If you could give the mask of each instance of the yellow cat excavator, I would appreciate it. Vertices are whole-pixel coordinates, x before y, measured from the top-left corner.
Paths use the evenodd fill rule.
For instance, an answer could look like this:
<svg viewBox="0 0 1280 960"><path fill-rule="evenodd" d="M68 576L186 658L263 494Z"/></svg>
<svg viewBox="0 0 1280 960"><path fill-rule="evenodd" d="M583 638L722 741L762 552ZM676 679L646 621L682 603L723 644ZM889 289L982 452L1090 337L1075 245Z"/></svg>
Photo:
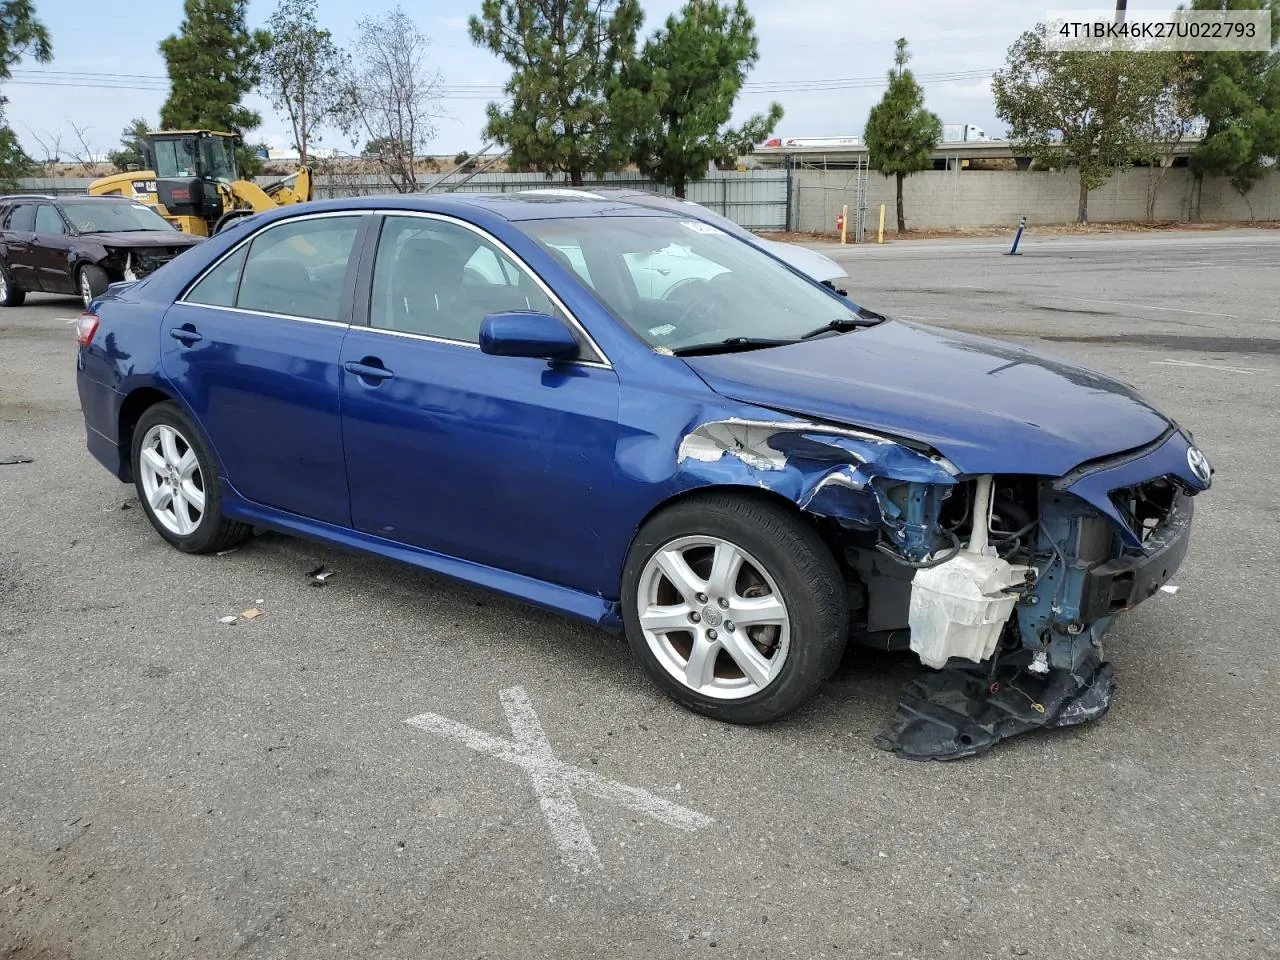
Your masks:
<svg viewBox="0 0 1280 960"><path fill-rule="evenodd" d="M146 139L146 161L151 169L125 172L96 180L88 186L88 194L124 196L155 208L163 217L184 233L209 237L237 219L284 205L306 202L313 198L314 183L310 169L304 166L290 176L264 188L238 177L235 150L241 138L230 133L202 130L149 132Z"/></svg>

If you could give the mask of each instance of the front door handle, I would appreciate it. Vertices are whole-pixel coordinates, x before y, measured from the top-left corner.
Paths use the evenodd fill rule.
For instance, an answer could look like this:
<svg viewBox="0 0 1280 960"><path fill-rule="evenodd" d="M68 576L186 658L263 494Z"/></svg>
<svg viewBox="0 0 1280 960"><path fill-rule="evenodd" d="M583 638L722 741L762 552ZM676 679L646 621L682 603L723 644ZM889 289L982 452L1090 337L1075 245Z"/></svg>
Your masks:
<svg viewBox="0 0 1280 960"><path fill-rule="evenodd" d="M344 369L348 372L367 381L378 383L394 376L393 372L384 367L366 362L349 361L344 364Z"/></svg>
<svg viewBox="0 0 1280 960"><path fill-rule="evenodd" d="M188 346L203 339L202 335L198 333L195 329L188 326L189 327L173 328L170 331L170 336L175 339L181 341Z"/></svg>

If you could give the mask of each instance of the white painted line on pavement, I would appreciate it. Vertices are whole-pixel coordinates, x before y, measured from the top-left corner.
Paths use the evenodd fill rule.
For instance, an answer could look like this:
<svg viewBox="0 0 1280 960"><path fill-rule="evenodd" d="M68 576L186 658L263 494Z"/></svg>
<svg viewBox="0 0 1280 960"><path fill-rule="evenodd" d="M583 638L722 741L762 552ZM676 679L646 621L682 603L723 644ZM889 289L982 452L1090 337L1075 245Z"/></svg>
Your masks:
<svg viewBox="0 0 1280 960"><path fill-rule="evenodd" d="M1213 364L1171 359L1157 361L1148 361L1154 365L1167 365L1206 368L1220 371L1240 373L1248 375L1259 372L1268 372L1259 368L1242 368Z"/></svg>
<svg viewBox="0 0 1280 960"><path fill-rule="evenodd" d="M556 758L524 688L514 687L498 692L514 737L509 741L434 713L424 713L403 721L407 724L458 742L472 750L524 769L529 776L564 865L580 872L600 865L599 856L584 823L574 795L575 791L591 795L681 830L694 831L712 824L714 819L637 788L625 785Z"/></svg>
<svg viewBox="0 0 1280 960"><path fill-rule="evenodd" d="M589 835L570 786L557 770L558 762L524 688L516 687L500 691L499 695L516 743L525 749L532 762L526 767L552 835L566 864L577 870L599 865L598 853Z"/></svg>

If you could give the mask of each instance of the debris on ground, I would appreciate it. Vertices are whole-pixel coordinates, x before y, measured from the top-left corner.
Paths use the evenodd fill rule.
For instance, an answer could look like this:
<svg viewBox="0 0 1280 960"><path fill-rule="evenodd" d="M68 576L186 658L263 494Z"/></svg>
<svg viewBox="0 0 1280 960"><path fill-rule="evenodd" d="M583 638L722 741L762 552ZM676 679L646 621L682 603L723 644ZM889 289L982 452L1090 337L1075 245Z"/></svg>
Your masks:
<svg viewBox="0 0 1280 960"><path fill-rule="evenodd" d="M265 602L262 600L257 600L258 606L248 608L238 615L230 615L219 618L219 623L230 625L236 624L243 620L252 620L264 615L264 611L259 606Z"/></svg>
<svg viewBox="0 0 1280 960"><path fill-rule="evenodd" d="M215 556L225 556L233 553L239 550L241 548L238 546L215 552Z"/></svg>
<svg viewBox="0 0 1280 960"><path fill-rule="evenodd" d="M1172 595L1176 595L1179 589L1179 587L1175 585L1165 584L1159 588L1163 592Z"/></svg>
<svg viewBox="0 0 1280 960"><path fill-rule="evenodd" d="M1092 651L1076 669L1052 668L1043 672L1033 671L1034 656L1031 650L1021 650L999 659L994 668L989 665L949 666L908 683L892 723L874 740L878 747L912 760L950 760L984 753L1000 741L1032 730L1070 726L1102 717L1108 711L1115 688L1113 667Z"/></svg>
<svg viewBox="0 0 1280 960"><path fill-rule="evenodd" d="M0 465L4 465L25 464L34 462L31 457L21 454L0 454Z"/></svg>
<svg viewBox="0 0 1280 960"><path fill-rule="evenodd" d="M312 585L318 587L323 587L328 579L334 575L335 571L329 570L325 565L321 564L308 572L307 577L312 581Z"/></svg>

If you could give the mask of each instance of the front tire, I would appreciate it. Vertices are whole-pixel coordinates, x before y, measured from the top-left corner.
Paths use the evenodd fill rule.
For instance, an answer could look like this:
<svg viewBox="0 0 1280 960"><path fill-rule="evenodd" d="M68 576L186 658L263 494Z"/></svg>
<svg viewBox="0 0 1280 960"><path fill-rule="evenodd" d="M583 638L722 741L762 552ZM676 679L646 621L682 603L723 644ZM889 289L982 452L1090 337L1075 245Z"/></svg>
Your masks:
<svg viewBox="0 0 1280 960"><path fill-rule="evenodd" d="M91 303L106 290L109 283L109 277L103 269L93 264L84 264L78 268L76 275L76 287L84 308L88 309Z"/></svg>
<svg viewBox="0 0 1280 960"><path fill-rule="evenodd" d="M755 497L717 493L698 496L662 511L642 526L628 555L623 574L623 617L629 646L648 674L669 696L695 712L733 723L759 724L784 716L811 699L837 666L847 641L848 615L843 576L829 549L796 512Z"/></svg>
<svg viewBox="0 0 1280 960"><path fill-rule="evenodd" d="M220 491L214 462L200 433L181 409L171 401L149 407L139 419L134 430L131 460L139 500L156 531L168 542L183 552L199 554L225 550L246 540L251 535L252 527L222 516Z"/></svg>

